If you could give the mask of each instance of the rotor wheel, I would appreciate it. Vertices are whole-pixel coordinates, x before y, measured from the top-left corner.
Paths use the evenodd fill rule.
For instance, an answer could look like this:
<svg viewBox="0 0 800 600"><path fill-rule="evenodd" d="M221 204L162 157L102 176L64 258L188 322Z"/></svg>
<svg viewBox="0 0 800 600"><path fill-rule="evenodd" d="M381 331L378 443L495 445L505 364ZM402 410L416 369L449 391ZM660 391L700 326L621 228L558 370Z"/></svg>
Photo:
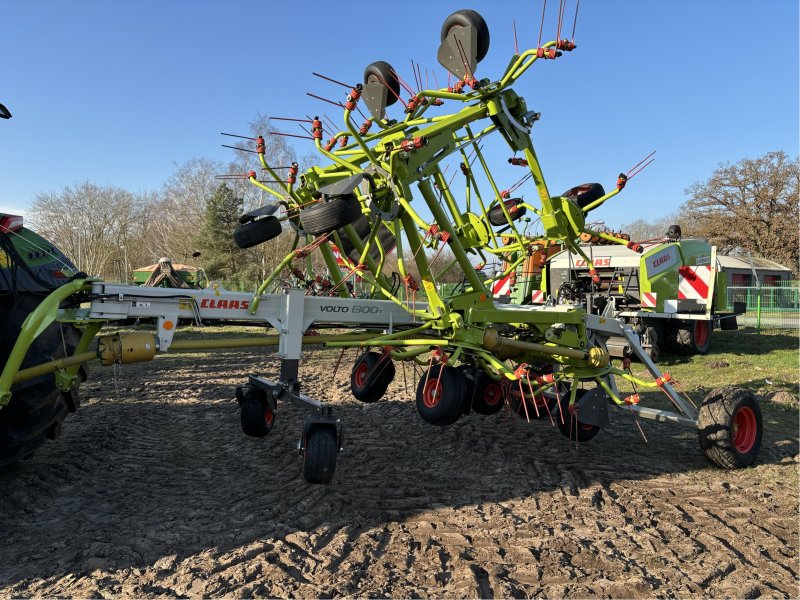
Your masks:
<svg viewBox="0 0 800 600"><path fill-rule="evenodd" d="M234 240L238 247L244 249L252 247L278 237L283 231L281 223L275 216L269 216L268 217L251 221L238 226L233 233Z"/></svg>
<svg viewBox="0 0 800 600"><path fill-rule="evenodd" d="M492 415L501 411L504 404L504 396L501 383L493 379L483 371L478 371L475 375L471 406L474 411L482 415Z"/></svg>
<svg viewBox="0 0 800 600"><path fill-rule="evenodd" d="M351 392L356 399L366 403L374 403L384 396L389 385L395 377L396 371L394 363L388 355L372 351L360 355L356 360L351 373Z"/></svg>
<svg viewBox="0 0 800 600"><path fill-rule="evenodd" d="M303 453L303 466L304 478L308 483L317 484L329 484L335 473L338 451L337 431L334 426L325 426L317 425L312 427L304 434Z"/></svg>
<svg viewBox="0 0 800 600"><path fill-rule="evenodd" d="M371 245L368 253L371 258L376 261L380 261L380 251L378 244L382 247L385 255L389 253L396 245L396 241L394 236L388 228L379 223L374 226L380 227L375 241ZM340 249L343 255L348 257L353 262L357 264L360 258L360 254L343 229L339 229L337 232L341 241L341 245ZM367 240L371 232L372 226L372 222L363 214L351 224L362 243Z"/></svg>
<svg viewBox="0 0 800 600"><path fill-rule="evenodd" d="M435 365L428 370L425 376L421 377L417 388L416 403L417 409L422 419L433 425L446 426L456 422L463 412L464 398L467 391L467 383L464 374L455 368L450 366Z"/></svg>
<svg viewBox="0 0 800 600"><path fill-rule="evenodd" d="M301 212L300 217L302 228L308 235L319 235L327 233L354 222L362 215L360 203L354 193L330 196L327 201L312 205L306 208Z"/></svg>
<svg viewBox="0 0 800 600"><path fill-rule="evenodd" d="M700 408L697 423L700 446L708 460L717 466L727 469L746 467L754 463L759 451L762 439L763 427L762 415L758 401L752 393L741 388L729 386L712 390L705 398Z"/></svg>
<svg viewBox="0 0 800 600"><path fill-rule="evenodd" d="M477 32L477 53L476 58L477 62L481 62L486 55L488 51L490 43L490 35L488 27L484 19L478 12L468 9L462 9L453 13L446 18L443 24L440 35L440 41L444 41L452 30L458 28L471 26L475 28Z"/></svg>
<svg viewBox="0 0 800 600"><path fill-rule="evenodd" d="M579 443L586 442L594 438L599 432L601 428L599 426L587 424L578 420L576 406L569 407L570 393L565 393L560 396L560 409L554 417L560 432L571 441L575 441ZM585 391L586 390L578 389L576 393L576 404Z"/></svg>
<svg viewBox="0 0 800 600"><path fill-rule="evenodd" d="M400 95L400 83L399 78L392 66L388 63L384 61L376 61L367 66L364 72L364 84L375 83L379 83L385 86L388 90L386 106L394 105Z"/></svg>

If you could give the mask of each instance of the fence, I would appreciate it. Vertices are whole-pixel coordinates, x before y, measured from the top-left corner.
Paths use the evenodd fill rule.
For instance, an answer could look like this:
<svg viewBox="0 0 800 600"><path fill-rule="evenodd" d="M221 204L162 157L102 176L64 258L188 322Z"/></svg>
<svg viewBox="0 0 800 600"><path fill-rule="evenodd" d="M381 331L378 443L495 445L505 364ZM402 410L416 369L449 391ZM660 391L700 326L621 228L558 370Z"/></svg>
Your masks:
<svg viewBox="0 0 800 600"><path fill-rule="evenodd" d="M729 286L727 290L727 304L728 310L733 310L733 302L746 302L746 313L737 317L738 326L751 326L759 329L800 328L800 282L789 282L778 285L755 287Z"/></svg>

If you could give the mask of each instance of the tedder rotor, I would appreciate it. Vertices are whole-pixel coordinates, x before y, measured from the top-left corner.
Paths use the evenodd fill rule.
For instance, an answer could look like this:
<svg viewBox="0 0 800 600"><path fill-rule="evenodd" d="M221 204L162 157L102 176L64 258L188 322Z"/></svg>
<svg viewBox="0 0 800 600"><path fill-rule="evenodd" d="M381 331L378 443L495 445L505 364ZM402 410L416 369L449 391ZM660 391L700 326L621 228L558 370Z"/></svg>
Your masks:
<svg viewBox="0 0 800 600"><path fill-rule="evenodd" d="M275 202L243 215L233 237L245 249L281 235L294 235L293 247L254 294L231 293L218 286L202 290L145 289L95 280L79 273L49 295L28 317L0 377L0 407L14 402L14 384L53 372L60 391L72 389L81 363L98 357L105 365L150 359L157 352L224 345L220 342L172 339L179 319L266 323L277 333L262 340L226 341L226 345L277 345L282 368L277 382L255 375L235 392L241 406L241 425L246 434L261 438L271 432L280 401L312 408L299 442L306 480L325 484L333 478L344 427L330 404L301 394L300 353L303 341L361 350L351 372L351 391L360 402L378 402L395 375L395 362L410 361L423 368L416 391L416 407L424 422L447 427L470 411L491 415L507 405L522 415L547 417L570 440L588 442L609 422L609 407L621 408L642 417L697 427L701 445L710 461L727 468L751 465L759 450L762 429L759 405L750 393L728 387L711 393L698 409L648 357L631 328L609 315L590 315L579 304L503 304L494 300L491 286L534 256L543 263L561 248L582 257L595 278L593 263L580 244L587 231L641 253L640 244L586 228L586 215L617 195L645 164L618 176L609 193L598 183L580 184L560 195L550 194L529 133L540 117L512 87L538 62L555 60L577 46L563 37L513 55L499 79L477 78L477 68L489 48L489 30L480 14L460 9L445 19L436 58L450 75L451 85L424 89L420 75L413 90L386 61L372 62L338 105L342 108L342 128L336 132L318 116L307 119L314 147L329 163L302 171L293 163L284 179L270 163L263 135L251 139L261 165L274 183L266 184L254 171L239 175L275 198ZM20 370L27 349L45 327L56 320L83 330L72 356ZM320 253L331 278L316 277L318 296L292 288L279 295L266 293L285 269L297 274L295 263L313 253ZM502 160L525 171L521 183L503 187L482 144L496 137L513 153ZM605 342L611 337L623 337L653 376L647 380L635 377L626 364L613 365ZM154 317L157 331L100 336L97 353L88 349L104 324L133 317ZM637 389L663 390L675 410L642 407ZM456 293L445 294L439 284L444 274L456 270L464 282ZM356 298L347 284L356 277L369 289L369 298ZM535 202L512 194L526 180L535 188ZM457 187L445 174L447 161L455 161L462 177ZM397 274L387 273L387 256L396 251ZM494 262L505 266L489 277L481 269ZM539 234L529 235L525 220L538 222ZM363 106L369 114L360 125L355 119ZM633 393L619 391L623 380Z"/></svg>

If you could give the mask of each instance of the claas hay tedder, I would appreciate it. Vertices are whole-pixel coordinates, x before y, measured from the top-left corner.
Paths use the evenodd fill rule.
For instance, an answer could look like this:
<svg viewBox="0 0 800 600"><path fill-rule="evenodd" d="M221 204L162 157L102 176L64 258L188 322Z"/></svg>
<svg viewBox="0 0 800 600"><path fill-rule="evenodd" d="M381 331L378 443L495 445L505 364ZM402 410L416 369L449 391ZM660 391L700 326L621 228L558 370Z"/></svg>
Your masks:
<svg viewBox="0 0 800 600"><path fill-rule="evenodd" d="M4 347L5 364L0 379L0 447L12 461L37 444L14 440L27 418L35 420L29 382L52 391L54 417L35 429L42 440L61 422L55 413L76 406L82 363L96 359L109 365L149 359L159 352L211 347L278 346L280 376L274 381L255 374L236 390L244 433L260 438L272 431L280 405L289 402L312 410L301 432L299 445L307 481L326 484L333 478L344 429L331 403L302 394L301 353L304 342L358 353L351 372L351 393L362 402L380 401L400 364L413 363L419 373L415 405L423 421L435 426L449 426L468 413L493 414L506 407L526 418L542 417L575 443L587 442L609 423L610 406L642 417L697 427L702 450L713 463L729 469L754 463L763 433L757 400L743 389L723 388L708 395L699 408L648 358L631 328L613 317L587 313L578 303L502 304L493 299L491 286L534 255L546 262L558 247L580 255L595 278L593 263L580 244L588 214L616 196L646 162L619 176L609 193L598 183L577 185L560 195L550 194L529 133L540 116L513 87L537 62L552 61L575 49L574 41L562 37L513 55L499 79L478 78L478 65L489 50L489 31L483 18L472 10L460 10L445 18L436 58L451 76L449 86L426 89L418 68L415 90L385 61L374 62L336 105L342 109L341 127L333 128L318 116L306 118L309 138L327 164L301 171L294 163L283 178L270 162L263 136L244 137L270 179L268 184L254 171L239 175L275 198L275 202L243 215L233 237L245 249L281 235L293 235L292 249L254 294L228 292L218 285L202 290L146 289L97 280L80 273L54 248L47 256L65 278L48 287L49 294L28 306L18 337ZM180 319L265 324L275 332L257 340L181 340L174 335ZM535 191L535 201L511 194L520 184L503 187L482 144L491 137L506 145L512 155L501 160L520 168ZM634 376L627 361L613 365L605 342L622 336L652 376L644 379ZM46 242L27 242L23 232L6 225L2 232L6 264L25 265L27 257L13 246L47 247ZM104 325L128 318L153 318L156 331L103 334ZM314 294L300 287L265 293L286 269L318 285ZM672 403L672 411L643 406L637 390L662 390ZM440 293L441 275L453 270L463 275L463 285L452 295ZM301 268L312 253L319 253L327 266L329 280ZM357 277L370 292L369 297L354 297L348 283ZM642 252L640 244L608 235L609 241ZM503 263L504 269L487 278L480 266ZM444 174L450 162L461 177L456 187ZM539 233L530 236L522 218L537 222ZM396 273L387 273L387 256L396 252ZM40 348L49 335L59 353Z"/></svg>

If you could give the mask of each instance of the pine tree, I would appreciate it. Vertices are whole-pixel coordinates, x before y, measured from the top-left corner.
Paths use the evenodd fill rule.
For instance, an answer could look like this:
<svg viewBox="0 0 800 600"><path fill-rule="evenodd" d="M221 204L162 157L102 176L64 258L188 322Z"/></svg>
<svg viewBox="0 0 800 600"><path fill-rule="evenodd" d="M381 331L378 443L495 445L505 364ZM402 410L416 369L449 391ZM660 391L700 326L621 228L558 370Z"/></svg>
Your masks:
<svg viewBox="0 0 800 600"><path fill-rule="evenodd" d="M235 196L234 192L223 182L216 190L211 198L207 199L205 209L203 225L196 237L195 242L198 248L202 253L202 262L207 275L211 279L230 279L235 278L241 266L242 254L233 239L233 232L238 224L238 219L243 209L243 200Z"/></svg>

